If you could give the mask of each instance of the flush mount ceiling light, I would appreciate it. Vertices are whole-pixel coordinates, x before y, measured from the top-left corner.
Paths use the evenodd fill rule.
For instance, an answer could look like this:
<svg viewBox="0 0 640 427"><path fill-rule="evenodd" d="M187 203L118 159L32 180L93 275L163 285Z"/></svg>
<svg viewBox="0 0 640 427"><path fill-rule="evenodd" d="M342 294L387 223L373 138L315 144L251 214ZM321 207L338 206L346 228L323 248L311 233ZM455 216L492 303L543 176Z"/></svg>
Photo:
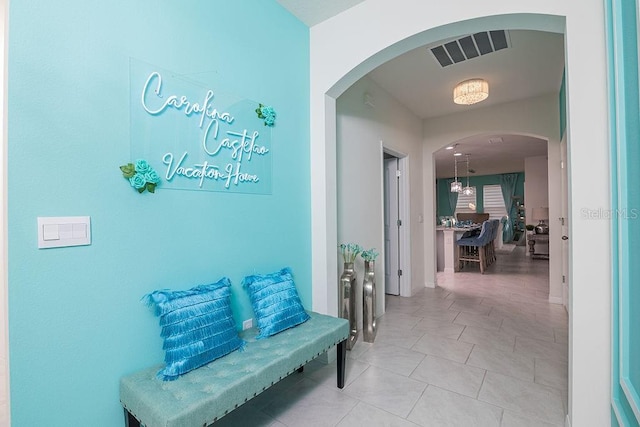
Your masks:
<svg viewBox="0 0 640 427"><path fill-rule="evenodd" d="M489 93L488 82L482 79L470 79L460 83L454 88L453 95L453 99L456 104L465 105L472 105L487 99Z"/></svg>

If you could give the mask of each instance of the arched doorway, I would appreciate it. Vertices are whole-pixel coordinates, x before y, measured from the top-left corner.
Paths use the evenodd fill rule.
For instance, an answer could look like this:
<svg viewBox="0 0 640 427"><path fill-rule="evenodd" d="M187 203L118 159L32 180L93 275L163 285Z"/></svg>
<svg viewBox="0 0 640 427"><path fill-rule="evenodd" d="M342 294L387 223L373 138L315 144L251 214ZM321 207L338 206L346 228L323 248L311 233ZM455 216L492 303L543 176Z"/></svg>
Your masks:
<svg viewBox="0 0 640 427"><path fill-rule="evenodd" d="M462 4L441 7L438 11L419 5L404 8L365 3L345 13L346 20L336 19L311 28L311 139L313 287L313 304L315 310L336 314L337 308L337 292L335 286L337 275L336 239L335 122L335 99L355 81L380 64L412 48L458 35L500 27L539 30L565 33L567 50L567 85L570 180L573 184L569 192L570 206L609 205L606 91L605 66L593 68L593 56L604 59L604 22L602 6L561 4L546 1L527 6L531 13L523 15L519 6L497 2L479 4L465 0ZM572 248L596 246L597 257L606 261L597 264L589 263L587 253L570 250L573 280L588 282L597 281L603 285L599 288L582 288L574 292L570 340L571 390L597 390L597 396L570 392L569 415L574 424L609 421L610 308L607 303L610 289L609 228L605 223L587 223L581 220L577 211L571 210ZM435 241L429 227L425 227L425 277L433 275L435 257L429 255L429 246ZM433 176L432 151L425 149L423 153L425 188L432 188ZM433 196L430 191L424 191L425 224L433 221ZM587 40L594 50L587 52L582 51ZM592 71L588 79L580 71L588 68ZM595 84L602 89L596 93L589 89ZM584 263L588 266L578 269L572 266ZM602 160L594 161L594 154L601 156ZM580 141L583 145L571 144L572 140ZM594 322L594 317L605 321ZM381 23L375 27L371 22Z"/></svg>

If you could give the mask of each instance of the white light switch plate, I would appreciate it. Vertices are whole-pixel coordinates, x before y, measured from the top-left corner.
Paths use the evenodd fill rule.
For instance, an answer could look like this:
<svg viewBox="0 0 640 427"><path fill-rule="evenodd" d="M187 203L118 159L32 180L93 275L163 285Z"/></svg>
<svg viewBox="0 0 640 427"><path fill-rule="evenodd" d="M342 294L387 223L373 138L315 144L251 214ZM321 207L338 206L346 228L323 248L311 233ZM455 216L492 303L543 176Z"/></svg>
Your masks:
<svg viewBox="0 0 640 427"><path fill-rule="evenodd" d="M77 217L37 217L38 227L38 249L86 245L91 245L91 237L90 216L79 216Z"/></svg>

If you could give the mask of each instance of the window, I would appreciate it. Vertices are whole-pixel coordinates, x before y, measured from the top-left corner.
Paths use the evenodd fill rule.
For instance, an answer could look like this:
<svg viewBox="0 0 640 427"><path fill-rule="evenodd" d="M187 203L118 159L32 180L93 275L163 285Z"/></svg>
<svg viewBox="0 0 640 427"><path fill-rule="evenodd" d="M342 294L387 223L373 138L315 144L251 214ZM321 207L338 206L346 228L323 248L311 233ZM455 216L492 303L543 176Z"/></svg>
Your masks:
<svg viewBox="0 0 640 427"><path fill-rule="evenodd" d="M500 219L505 216L507 216L507 212L505 206L500 185L485 185L483 188L484 213L490 213L490 219Z"/></svg>
<svg viewBox="0 0 640 427"><path fill-rule="evenodd" d="M470 187L474 190L472 195L465 195L459 192L455 211L455 214L460 213L476 213L476 187Z"/></svg>

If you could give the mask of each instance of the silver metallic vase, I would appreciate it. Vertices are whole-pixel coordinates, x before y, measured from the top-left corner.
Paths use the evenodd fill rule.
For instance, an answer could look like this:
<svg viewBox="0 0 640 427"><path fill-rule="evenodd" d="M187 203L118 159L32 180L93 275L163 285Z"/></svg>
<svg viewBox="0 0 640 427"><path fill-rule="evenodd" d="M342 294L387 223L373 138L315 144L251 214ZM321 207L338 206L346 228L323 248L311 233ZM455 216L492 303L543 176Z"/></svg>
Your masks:
<svg viewBox="0 0 640 427"><path fill-rule="evenodd" d="M376 300L375 266L375 261L365 261L365 270L363 282L363 333L364 341L368 343L373 343L375 339L377 330L375 314Z"/></svg>
<svg viewBox="0 0 640 427"><path fill-rule="evenodd" d="M356 319L356 300L355 296L356 290L356 281L357 277L354 268L354 263L344 262L344 270L340 279L340 317L344 318L349 320L350 334L349 338L347 341L347 350L351 350L356 343L358 334Z"/></svg>

